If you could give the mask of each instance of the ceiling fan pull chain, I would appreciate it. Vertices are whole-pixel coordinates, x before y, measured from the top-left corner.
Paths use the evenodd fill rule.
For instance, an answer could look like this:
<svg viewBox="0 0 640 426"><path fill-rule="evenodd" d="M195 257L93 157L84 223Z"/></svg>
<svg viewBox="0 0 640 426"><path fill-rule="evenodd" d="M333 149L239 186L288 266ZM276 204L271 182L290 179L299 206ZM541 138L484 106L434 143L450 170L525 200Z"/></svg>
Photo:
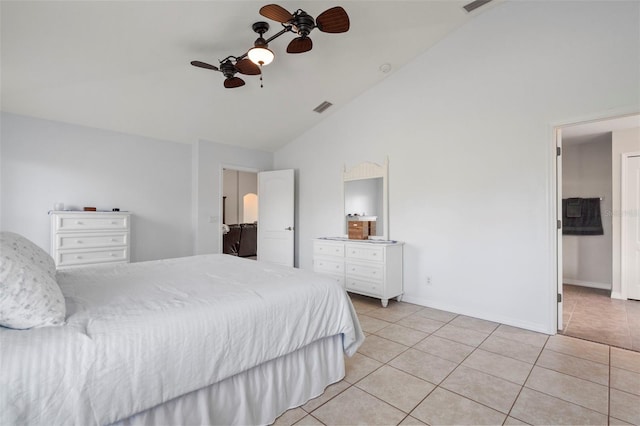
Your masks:
<svg viewBox="0 0 640 426"><path fill-rule="evenodd" d="M260 87L263 88L263 77L262 68L262 64L260 64Z"/></svg>

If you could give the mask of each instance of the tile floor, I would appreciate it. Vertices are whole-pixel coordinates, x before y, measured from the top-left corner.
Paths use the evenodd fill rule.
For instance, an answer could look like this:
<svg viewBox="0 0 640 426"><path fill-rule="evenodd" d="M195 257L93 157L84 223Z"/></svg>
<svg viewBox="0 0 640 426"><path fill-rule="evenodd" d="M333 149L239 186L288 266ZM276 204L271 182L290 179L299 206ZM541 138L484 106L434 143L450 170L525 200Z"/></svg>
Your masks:
<svg viewBox="0 0 640 426"><path fill-rule="evenodd" d="M276 425L341 425L370 424L398 425L447 424L590 424L611 425L640 424L640 353L561 335L550 336L478 319L401 302L390 301L388 308L381 308L378 300L351 295L367 339L354 357L346 359L346 378L328 387L324 394L300 407L289 410L276 420Z"/></svg>
<svg viewBox="0 0 640 426"><path fill-rule="evenodd" d="M560 333L566 335L576 337L623 348L640 351L640 301L611 299L610 291L564 284L563 289L564 296L563 311L564 330Z"/></svg>

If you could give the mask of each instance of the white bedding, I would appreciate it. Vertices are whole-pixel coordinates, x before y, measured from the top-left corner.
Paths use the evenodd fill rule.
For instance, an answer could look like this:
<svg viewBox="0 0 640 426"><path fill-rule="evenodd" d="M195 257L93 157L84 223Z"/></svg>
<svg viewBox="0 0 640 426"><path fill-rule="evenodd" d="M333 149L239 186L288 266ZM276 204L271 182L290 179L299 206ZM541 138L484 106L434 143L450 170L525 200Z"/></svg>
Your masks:
<svg viewBox="0 0 640 426"><path fill-rule="evenodd" d="M265 362L292 352L326 336L342 334L344 351L348 355L353 354L364 339L353 308L344 290L332 281L311 272L257 262L225 255L205 255L178 259L77 269L59 272L57 277L67 302L67 325L60 327L48 327L23 331L0 329L0 424L107 424L120 420L186 393L205 387Z"/></svg>

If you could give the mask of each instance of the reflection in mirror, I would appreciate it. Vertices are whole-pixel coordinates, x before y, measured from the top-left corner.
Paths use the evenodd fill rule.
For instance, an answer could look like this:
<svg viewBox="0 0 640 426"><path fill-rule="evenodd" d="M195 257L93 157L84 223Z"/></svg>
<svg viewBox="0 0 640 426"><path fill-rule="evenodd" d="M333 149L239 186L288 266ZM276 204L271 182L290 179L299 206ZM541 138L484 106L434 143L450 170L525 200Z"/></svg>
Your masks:
<svg viewBox="0 0 640 426"><path fill-rule="evenodd" d="M382 236L384 228L382 210L383 212L383 177L378 178L362 179L345 182L344 190L345 198L345 213L347 221L357 220L362 221L374 221L375 225L369 235L378 236ZM349 229L348 222L347 229Z"/></svg>
<svg viewBox="0 0 640 426"><path fill-rule="evenodd" d="M388 157L382 165L370 162L363 162L350 169L345 168L343 175L344 184L343 189L344 199L345 228L348 239L368 239L374 237L379 240L389 239L388 202Z"/></svg>

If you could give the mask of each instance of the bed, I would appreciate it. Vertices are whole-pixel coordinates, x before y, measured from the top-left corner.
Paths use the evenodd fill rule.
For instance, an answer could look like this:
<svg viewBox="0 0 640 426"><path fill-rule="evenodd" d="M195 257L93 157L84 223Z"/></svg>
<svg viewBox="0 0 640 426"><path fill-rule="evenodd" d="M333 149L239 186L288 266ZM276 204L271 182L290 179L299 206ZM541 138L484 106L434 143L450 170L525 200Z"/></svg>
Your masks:
<svg viewBox="0 0 640 426"><path fill-rule="evenodd" d="M105 265L53 272L59 291L63 297L64 315L54 312L59 300L52 283L47 299L45 325L28 328L7 320L7 302L17 271L24 275L45 265L46 273L52 273L44 254L27 256L34 265L17 267L11 257L25 248L15 244L16 234L3 233L0 274L0 375L0 424L121 424L166 425L181 424L269 424L285 411L320 395L328 385L344 377L344 355L351 356L363 341L364 337L351 302L342 288L330 280L311 272L224 255L207 255L129 264Z"/></svg>

